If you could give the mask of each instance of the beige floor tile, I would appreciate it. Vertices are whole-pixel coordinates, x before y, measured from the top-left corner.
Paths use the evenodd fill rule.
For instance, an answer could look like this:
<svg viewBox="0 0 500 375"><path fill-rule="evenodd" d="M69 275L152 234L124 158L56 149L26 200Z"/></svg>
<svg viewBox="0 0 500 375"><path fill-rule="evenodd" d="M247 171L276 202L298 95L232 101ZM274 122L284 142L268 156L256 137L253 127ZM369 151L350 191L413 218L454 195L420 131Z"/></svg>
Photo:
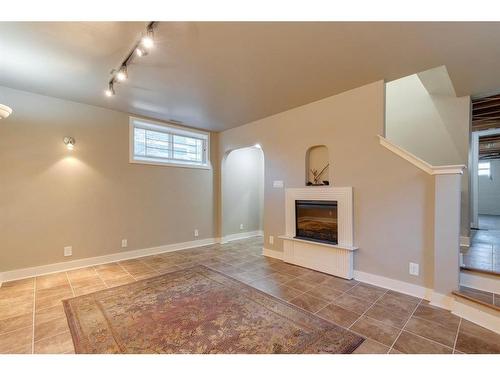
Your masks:
<svg viewBox="0 0 500 375"><path fill-rule="evenodd" d="M72 340L71 335L68 331L35 342L34 347L34 352L37 354L55 354L74 353L74 349Z"/></svg>
<svg viewBox="0 0 500 375"><path fill-rule="evenodd" d="M320 299L313 296L308 293L304 293L291 300L290 303L291 303L305 310L315 313L324 307L329 303L327 300Z"/></svg>
<svg viewBox="0 0 500 375"><path fill-rule="evenodd" d="M411 317L405 327L405 330L440 343L447 346L452 347L454 346L455 340L457 334L457 330L448 328L440 325L434 322L421 319L417 317Z"/></svg>
<svg viewBox="0 0 500 375"><path fill-rule="evenodd" d="M500 336L491 331L463 319L460 328L455 348L457 350L466 353L484 353L482 354L491 353L500 354Z"/></svg>
<svg viewBox="0 0 500 375"><path fill-rule="evenodd" d="M71 281L71 286L74 290L79 289L97 286L104 286L104 283L100 277L96 274L93 276L87 277L83 277L73 281Z"/></svg>
<svg viewBox="0 0 500 375"><path fill-rule="evenodd" d="M58 273L40 276L36 278L36 287L37 291L39 290L61 286L65 286L69 285L68 276L67 278L66 272Z"/></svg>
<svg viewBox="0 0 500 375"><path fill-rule="evenodd" d="M389 294L385 294L377 301L377 305L379 305L392 311L400 315L405 315L412 314L415 309L420 301L411 299L413 300L403 298Z"/></svg>
<svg viewBox="0 0 500 375"><path fill-rule="evenodd" d="M360 283L354 280L347 280L335 277L333 277L328 279L320 284L340 291L345 292L357 285Z"/></svg>
<svg viewBox="0 0 500 375"><path fill-rule="evenodd" d="M386 289L381 288L366 284L361 283L346 292L349 294L356 297L367 301L374 302L386 293Z"/></svg>
<svg viewBox="0 0 500 375"><path fill-rule="evenodd" d="M14 298L9 300L9 302L0 304L0 320L3 320L16 317L23 315L32 313L33 309L34 299L29 300L23 299L16 299Z"/></svg>
<svg viewBox="0 0 500 375"><path fill-rule="evenodd" d="M347 328L359 318L360 314L347 310L341 307L334 304L330 304L318 312L317 315L325 319L343 327Z"/></svg>
<svg viewBox="0 0 500 375"><path fill-rule="evenodd" d="M287 274L281 273L277 271L266 277L272 280L276 281L280 283L285 283L290 281L294 279L296 277Z"/></svg>
<svg viewBox="0 0 500 375"><path fill-rule="evenodd" d="M315 288L315 284L297 278L285 283L285 285L301 291L306 292L314 288Z"/></svg>
<svg viewBox="0 0 500 375"><path fill-rule="evenodd" d="M109 279L105 281L107 287L109 288L123 285L135 282L135 279L131 276L127 274L127 275L124 276L119 278Z"/></svg>
<svg viewBox="0 0 500 375"><path fill-rule="evenodd" d="M400 329L389 326L365 316L363 316L356 322L351 326L351 330L385 345L389 347L394 343L400 332Z"/></svg>
<svg viewBox="0 0 500 375"><path fill-rule="evenodd" d="M35 278L31 277L29 278L22 279L10 281L6 281L2 283L2 288L15 288L19 290L32 289L33 289L34 285L34 282Z"/></svg>
<svg viewBox="0 0 500 375"><path fill-rule="evenodd" d="M427 303L421 303L415 311L414 316L420 318L437 323L448 328L452 330L457 330L460 319L458 316L454 315L448 311L431 305Z"/></svg>
<svg viewBox="0 0 500 375"><path fill-rule="evenodd" d="M55 306L44 309L37 310L35 314L35 324L39 324L47 322L51 320L58 319L66 319L66 317L62 303Z"/></svg>
<svg viewBox="0 0 500 375"><path fill-rule="evenodd" d="M110 267L102 269L96 269L96 271L98 275L102 280L106 281L108 280L120 278L129 275L123 268L116 264L112 267Z"/></svg>
<svg viewBox="0 0 500 375"><path fill-rule="evenodd" d="M1 294L0 299L0 307L4 305L11 304L22 304L32 301L34 294L33 290L18 291L11 289Z"/></svg>
<svg viewBox="0 0 500 375"><path fill-rule="evenodd" d="M87 268L82 268L68 271L67 274L69 279L72 284L76 281L83 278L83 279L93 277L97 276L96 275L96 271L94 267L85 267Z"/></svg>
<svg viewBox="0 0 500 375"><path fill-rule="evenodd" d="M284 300L288 302L300 295L304 293L303 292L286 286L283 284L279 284L279 285L272 287L267 287L264 289L255 287L277 298Z"/></svg>
<svg viewBox="0 0 500 375"><path fill-rule="evenodd" d="M450 348L430 340L420 337L408 332L403 331L399 337L394 344L393 348L403 353L412 354L451 354L453 350Z"/></svg>
<svg viewBox="0 0 500 375"><path fill-rule="evenodd" d="M376 304L366 311L365 315L369 317L391 326L398 328L402 328L408 320L411 314L407 313L401 314L390 309L377 304Z"/></svg>
<svg viewBox="0 0 500 375"><path fill-rule="evenodd" d="M307 293L317 298L318 298L331 302L342 294L342 292L325 286L319 285L316 286L316 287L309 291Z"/></svg>
<svg viewBox="0 0 500 375"><path fill-rule="evenodd" d="M301 279L314 284L318 284L326 281L332 277L322 273L316 272L311 272L298 277Z"/></svg>
<svg viewBox="0 0 500 375"><path fill-rule="evenodd" d="M30 326L14 331L4 334L0 335L0 354L5 353L15 353L20 352L24 353L28 347L31 347L32 339L32 334L33 328Z"/></svg>
<svg viewBox="0 0 500 375"><path fill-rule="evenodd" d="M281 284L279 281L276 281L272 278L262 278L250 282L249 285L253 286L255 288L262 290L270 290L277 287L277 286Z"/></svg>
<svg viewBox="0 0 500 375"><path fill-rule="evenodd" d="M71 293L72 291L70 284L69 283L65 285L60 285L39 290L36 291L36 300L45 299L43 298L54 296Z"/></svg>
<svg viewBox="0 0 500 375"><path fill-rule="evenodd" d="M389 349L390 348L380 343L370 339L365 339L363 343L352 353L355 354L384 354L388 353Z"/></svg>
<svg viewBox="0 0 500 375"><path fill-rule="evenodd" d="M359 314L363 314L372 304L372 302L361 299L353 296L346 293L337 298L333 299L335 304L344 308L351 311L355 312Z"/></svg>
<svg viewBox="0 0 500 375"><path fill-rule="evenodd" d="M74 288L74 292L75 296L79 296L96 292L102 290L106 289L106 285L103 283L95 285L94 285L78 288Z"/></svg>
<svg viewBox="0 0 500 375"><path fill-rule="evenodd" d="M29 313L18 316L2 320L0 320L0 335L6 333L23 328L27 327L31 327L33 323L33 313Z"/></svg>
<svg viewBox="0 0 500 375"><path fill-rule="evenodd" d="M35 306L35 310L37 311L48 308L60 305L62 304L62 300L72 298L74 293L70 290L61 293L41 298L37 297L36 299Z"/></svg>
<svg viewBox="0 0 500 375"><path fill-rule="evenodd" d="M64 332L68 331L69 329L67 321L65 317L61 317L52 320L39 323L35 321L35 342L55 335Z"/></svg>

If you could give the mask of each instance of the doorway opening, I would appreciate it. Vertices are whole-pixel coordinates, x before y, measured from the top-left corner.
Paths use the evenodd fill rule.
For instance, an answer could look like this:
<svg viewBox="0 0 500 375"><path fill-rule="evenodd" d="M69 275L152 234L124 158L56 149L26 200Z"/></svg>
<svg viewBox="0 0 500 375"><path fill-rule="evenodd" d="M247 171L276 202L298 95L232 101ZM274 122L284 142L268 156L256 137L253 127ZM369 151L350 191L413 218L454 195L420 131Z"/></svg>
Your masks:
<svg viewBox="0 0 500 375"><path fill-rule="evenodd" d="M227 153L222 163L222 197L221 202L222 242L226 242L239 239L259 236L263 235L264 186L264 153L259 145L236 149Z"/></svg>
<svg viewBox="0 0 500 375"><path fill-rule="evenodd" d="M470 175L471 181L471 236L470 247L464 252L462 265L466 268L500 274L500 94L472 100L473 105L471 147L471 171Z"/></svg>

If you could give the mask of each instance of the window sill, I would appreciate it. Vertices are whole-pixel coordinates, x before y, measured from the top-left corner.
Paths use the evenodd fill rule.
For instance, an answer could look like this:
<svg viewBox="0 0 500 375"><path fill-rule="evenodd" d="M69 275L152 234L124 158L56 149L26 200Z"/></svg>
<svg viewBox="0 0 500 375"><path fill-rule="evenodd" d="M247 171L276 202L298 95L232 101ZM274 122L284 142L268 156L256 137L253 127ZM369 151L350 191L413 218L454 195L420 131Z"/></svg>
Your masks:
<svg viewBox="0 0 500 375"><path fill-rule="evenodd" d="M199 169L203 169L207 170L211 169L211 167L210 163L206 165L187 164L183 163L169 163L157 162L150 160L139 160L133 159L128 161L130 162L128 163L135 164L141 164L158 166L169 167L178 167L182 168Z"/></svg>

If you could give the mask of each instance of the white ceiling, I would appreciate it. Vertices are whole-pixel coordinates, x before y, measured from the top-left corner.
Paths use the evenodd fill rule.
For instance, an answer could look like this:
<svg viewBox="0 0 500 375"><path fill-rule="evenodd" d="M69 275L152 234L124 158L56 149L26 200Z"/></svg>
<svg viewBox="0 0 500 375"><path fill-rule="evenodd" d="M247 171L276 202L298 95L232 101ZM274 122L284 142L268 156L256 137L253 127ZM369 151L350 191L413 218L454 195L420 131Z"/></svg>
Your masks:
<svg viewBox="0 0 500 375"><path fill-rule="evenodd" d="M117 95L109 99L103 95L112 69L118 66L145 29L146 22L32 23L0 22L0 85L165 120L176 120L195 127L217 131L230 128L381 79L391 80L445 64L458 95L475 95L497 91L500 87L500 23L339 23L285 22L281 23L161 22L156 31L156 47L149 56L135 60L129 69L129 80L116 88Z"/></svg>

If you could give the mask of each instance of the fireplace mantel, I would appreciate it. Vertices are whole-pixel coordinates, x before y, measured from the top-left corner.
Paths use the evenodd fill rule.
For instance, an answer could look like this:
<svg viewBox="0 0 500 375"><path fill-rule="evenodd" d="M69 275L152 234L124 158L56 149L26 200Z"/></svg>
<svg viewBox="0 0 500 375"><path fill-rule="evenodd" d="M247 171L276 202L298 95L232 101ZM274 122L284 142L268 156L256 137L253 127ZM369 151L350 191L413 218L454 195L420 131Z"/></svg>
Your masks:
<svg viewBox="0 0 500 375"><path fill-rule="evenodd" d="M353 261L354 251L358 249L353 244L353 196L352 187L309 187L305 188L286 188L286 204L285 208L286 222L286 233L280 237L284 242L284 261L341 277L349 279L353 278ZM329 244L295 238L295 200L320 200L337 201L338 217L338 244Z"/></svg>

